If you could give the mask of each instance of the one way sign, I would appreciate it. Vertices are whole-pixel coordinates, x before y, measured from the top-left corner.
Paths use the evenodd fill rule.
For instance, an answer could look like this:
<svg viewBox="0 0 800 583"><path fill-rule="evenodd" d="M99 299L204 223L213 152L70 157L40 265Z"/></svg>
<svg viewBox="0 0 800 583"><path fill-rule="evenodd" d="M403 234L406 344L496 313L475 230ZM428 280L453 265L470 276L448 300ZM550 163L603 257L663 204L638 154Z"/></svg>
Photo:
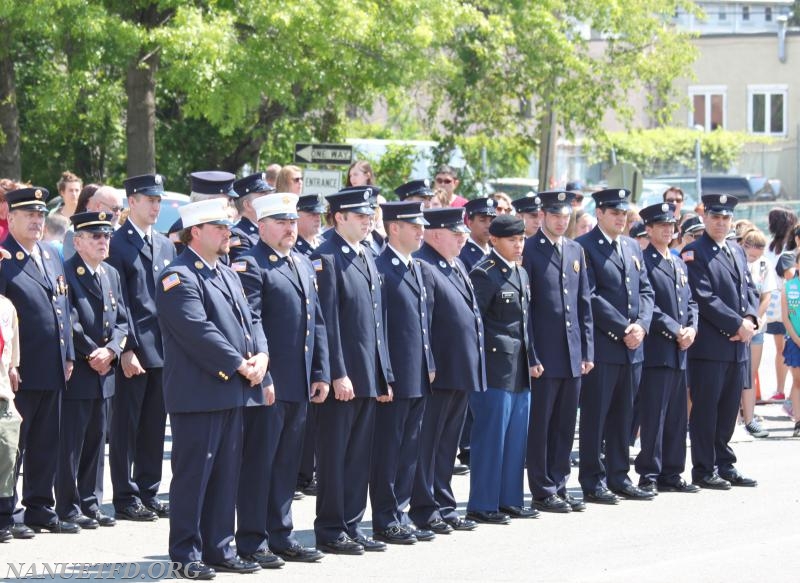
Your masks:
<svg viewBox="0 0 800 583"><path fill-rule="evenodd" d="M294 158L294 163L313 164L337 164L346 165L351 163L352 159L352 146L345 144L320 144L298 143L295 145Z"/></svg>

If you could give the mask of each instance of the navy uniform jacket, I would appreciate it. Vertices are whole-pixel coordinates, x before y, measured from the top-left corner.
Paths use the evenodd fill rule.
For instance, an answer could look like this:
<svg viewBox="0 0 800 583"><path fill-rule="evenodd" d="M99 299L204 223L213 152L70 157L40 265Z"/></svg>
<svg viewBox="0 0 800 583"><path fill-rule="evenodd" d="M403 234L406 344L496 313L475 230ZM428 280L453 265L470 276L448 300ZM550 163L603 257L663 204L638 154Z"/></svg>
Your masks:
<svg viewBox="0 0 800 583"><path fill-rule="evenodd" d="M163 349L155 302L156 284L164 270L175 257L175 247L171 241L153 230L153 254L131 225L123 224L111 237L108 262L119 272L122 284L124 302L128 312L129 334L125 350L134 350L143 368L163 367Z"/></svg>
<svg viewBox="0 0 800 583"><path fill-rule="evenodd" d="M276 399L284 401L299 402L307 401L310 396L310 383L322 381L330 384L327 337L316 287L316 277L309 260L298 253L292 253L292 258L300 275L299 283L286 259L279 256L268 246L259 240L249 253L233 263L232 268L239 275L255 322L260 322L266 337L272 339L270 372L275 386Z"/></svg>
<svg viewBox="0 0 800 583"><path fill-rule="evenodd" d="M654 292L655 303L649 334L644 338L644 367L668 367L673 369L686 370L687 351L679 349L676 339L681 327L698 328L698 307L692 296L688 281L687 268L683 261L671 254L674 267L651 245L643 252L649 280Z"/></svg>
<svg viewBox="0 0 800 583"><path fill-rule="evenodd" d="M632 323L640 324L647 334L650 326L654 302L652 289L649 282L641 251L637 242L630 237L620 236L618 240L624 260L613 249L598 226L576 240L585 250L589 281L592 292L592 310L594 326L595 361L612 364L639 363L643 361L643 342L636 350L629 350L624 343L625 329Z"/></svg>
<svg viewBox="0 0 800 583"><path fill-rule="evenodd" d="M422 396L430 393L429 373L435 372L434 360L430 342L430 326L428 318L429 312L426 305L426 292L422 280L420 262L412 258L416 276L409 270L388 244L376 260L376 267L383 279L382 287L390 358L394 379L392 386L394 398L413 398Z"/></svg>
<svg viewBox="0 0 800 583"><path fill-rule="evenodd" d="M11 254L11 259L2 262L0 270L0 294L5 295L14 305L19 316L20 348L20 390L54 391L66 388L65 373L65 361L75 361L71 330L71 318L66 279L60 257L56 249L47 243L37 243L47 277L41 275L33 260L9 233L3 245Z"/></svg>
<svg viewBox="0 0 800 583"><path fill-rule="evenodd" d="M246 217L242 217L238 222L231 230L229 258L231 263L249 252L252 248L259 240L259 235L258 226Z"/></svg>
<svg viewBox="0 0 800 583"><path fill-rule="evenodd" d="M527 273L521 268L516 269L519 279L515 278L514 273L493 250L486 258L477 264L470 273L478 305L484 322L487 375L487 385L493 388L511 390L517 389L519 380L523 379L523 386L530 388L530 379L529 368L534 361L534 352L528 329L529 321L530 288ZM521 365L525 367L523 371L518 370Z"/></svg>
<svg viewBox="0 0 800 583"><path fill-rule="evenodd" d="M248 381L236 371L243 360L259 352L268 353L267 343L261 326L253 323L251 313L240 280L230 268L218 262L215 275L191 249L187 248L160 276L155 298L158 311L158 318L164 341L164 396L166 411L170 413L205 412L235 408L254 403L263 403L263 394L260 386L251 387ZM262 384L267 385L273 381L267 375Z"/></svg>
<svg viewBox="0 0 800 583"><path fill-rule="evenodd" d="M350 378L356 397L374 397L387 393L387 383L391 384L394 379L391 369L387 347L379 276L370 252L365 250L366 263L354 253L353 248L335 231L315 251L312 256L318 282L319 294L328 340L331 378L335 380L346 376Z"/></svg>
<svg viewBox="0 0 800 583"><path fill-rule="evenodd" d="M484 391L487 387L483 339L483 327L482 318L467 271L460 259L455 258L453 267L432 247L425 243L413 256L421 260L422 276L426 289L427 307L430 318L432 347L436 366L436 374L432 388L442 390Z"/></svg>
<svg viewBox="0 0 800 583"><path fill-rule="evenodd" d="M119 358L125 347L128 335L127 314L123 298L119 274L115 269L105 262L101 263L96 272L100 281L96 281L80 256L76 253L64 263L72 311L73 340L76 358L72 375L63 398L80 399L99 399L113 396L115 389L115 369L119 363ZM96 348L109 348L117 356L109 373L101 376L89 366L88 357Z"/></svg>
<svg viewBox="0 0 800 583"><path fill-rule="evenodd" d="M591 294L583 249L575 242L562 237L562 258L558 257L552 244L540 230L526 240L523 255L523 266L528 274L531 287L531 324L535 356L532 364L542 364L544 368L543 376L547 378L576 378L581 376L581 361L594 361L593 323L591 307Z"/></svg>
<svg viewBox="0 0 800 583"><path fill-rule="evenodd" d="M471 271L474 266L486 256L483 250L470 239L469 239L464 246L459 254L459 258L464 264L468 272Z"/></svg>
<svg viewBox="0 0 800 583"><path fill-rule="evenodd" d="M698 333L695 342L689 349L689 359L696 359L735 362L746 362L749 358L749 346L741 342L731 342L730 337L735 335L745 317L750 316L757 318L757 295L749 273L743 251L739 244L728 242L736 262L736 268L729 267L728 261L722 257L723 250L705 233L701 237L685 247L680 254L687 267L691 290L699 309Z"/></svg>
<svg viewBox="0 0 800 583"><path fill-rule="evenodd" d="M310 244L302 237L298 235L294 248L294 252L295 251L307 257L311 257L314 251Z"/></svg>

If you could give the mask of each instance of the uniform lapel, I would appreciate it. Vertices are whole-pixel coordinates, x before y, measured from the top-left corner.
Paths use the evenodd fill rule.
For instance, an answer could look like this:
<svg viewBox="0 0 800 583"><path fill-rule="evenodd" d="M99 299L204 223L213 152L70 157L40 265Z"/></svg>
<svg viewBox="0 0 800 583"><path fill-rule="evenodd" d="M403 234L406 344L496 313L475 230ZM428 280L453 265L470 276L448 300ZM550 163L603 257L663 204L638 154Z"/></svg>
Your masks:
<svg viewBox="0 0 800 583"><path fill-rule="evenodd" d="M561 271L563 260L563 241L562 244L562 255L561 259L556 252L554 245L540 232L535 235L535 243L534 248L539 252Z"/></svg>
<svg viewBox="0 0 800 583"><path fill-rule="evenodd" d="M341 252L341 255L349 262L366 278L368 282L372 281L371 269L368 267L369 263L366 254L370 252L362 245L362 252L366 261L361 259L359 255L357 255L353 249L338 233L334 232L333 236L333 241L337 246Z"/></svg>
<svg viewBox="0 0 800 583"><path fill-rule="evenodd" d="M49 279L41 274L30 254L23 250L21 246L9 235L6 240L5 245L7 249L12 255L12 257L16 262L20 269L42 286L51 291L53 290L53 286ZM44 265L44 256L41 247L39 246L40 256Z"/></svg>
<svg viewBox="0 0 800 583"><path fill-rule="evenodd" d="M127 232L129 243L134 247L146 258L152 263L154 261L148 245L146 245L143 239L133 227L129 225Z"/></svg>
<svg viewBox="0 0 800 583"><path fill-rule="evenodd" d="M624 271L624 264L622 259L619 254L615 251L613 246L606 238L602 231L597 227L595 227L595 232L594 237L601 252L613 263L620 269Z"/></svg>

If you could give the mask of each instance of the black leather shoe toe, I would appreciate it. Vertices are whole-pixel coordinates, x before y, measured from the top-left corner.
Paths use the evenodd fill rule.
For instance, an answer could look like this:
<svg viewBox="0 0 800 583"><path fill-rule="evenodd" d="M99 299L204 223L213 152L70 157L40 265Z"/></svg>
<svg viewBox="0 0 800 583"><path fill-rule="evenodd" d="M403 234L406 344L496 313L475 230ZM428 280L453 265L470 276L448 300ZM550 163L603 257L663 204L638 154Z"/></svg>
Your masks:
<svg viewBox="0 0 800 583"><path fill-rule="evenodd" d="M212 580L216 575L215 570L204 563L199 561L194 561L182 565L178 565L174 572L180 578L191 580Z"/></svg>
<svg viewBox="0 0 800 583"><path fill-rule="evenodd" d="M468 511L466 515L467 519L472 520L478 523L501 525L505 525L510 524L511 518L506 514L494 511Z"/></svg>
<svg viewBox="0 0 800 583"><path fill-rule="evenodd" d="M609 490L604 488L593 492L584 492L584 499L586 502L610 505L615 505L619 503L619 498Z"/></svg>
<svg viewBox="0 0 800 583"><path fill-rule="evenodd" d="M712 474L693 481L693 484L701 488L716 490L731 490L731 483L716 474Z"/></svg>
<svg viewBox="0 0 800 583"><path fill-rule="evenodd" d="M314 562L318 561L324 557L324 553L313 547L304 547L298 544L295 544L286 549L272 551L277 555L286 561L291 562Z"/></svg>
<svg viewBox="0 0 800 583"><path fill-rule="evenodd" d="M458 518L447 520L446 522L453 530L462 531L471 531L477 529L477 523L472 520L459 517Z"/></svg>
<svg viewBox="0 0 800 583"><path fill-rule="evenodd" d="M347 534L342 533L339 538L333 541L325 543L317 543L317 548L326 553L331 554L360 555L364 554L365 550L363 546L346 535Z"/></svg>
<svg viewBox="0 0 800 583"><path fill-rule="evenodd" d="M239 573L243 574L256 572L261 569L260 565L256 562L243 560L239 557L235 557L218 563L208 565L218 572Z"/></svg>
<svg viewBox="0 0 800 583"><path fill-rule="evenodd" d="M41 525L33 524L27 524L34 532L38 533L44 530L56 534L75 534L80 533L81 527L77 524L67 521L58 520L50 523Z"/></svg>
<svg viewBox="0 0 800 583"><path fill-rule="evenodd" d="M383 530L374 532L373 535L376 540L389 544L408 545L417 543L417 539L410 531L398 526L392 526Z"/></svg>
<svg viewBox="0 0 800 583"><path fill-rule="evenodd" d="M268 550L261 550L249 555L241 555L241 559L248 562L257 563L261 568L268 569L280 568L285 564L283 559L281 557L277 556Z"/></svg>
<svg viewBox="0 0 800 583"><path fill-rule="evenodd" d="M374 540L373 538L362 535L352 539L363 547L365 551L370 552L381 552L386 550L387 546L384 542Z"/></svg>
<svg viewBox="0 0 800 583"><path fill-rule="evenodd" d="M570 506L567 502L556 495L551 495L542 499L537 499L533 501L533 507L540 511L555 513L570 513L572 510Z"/></svg>

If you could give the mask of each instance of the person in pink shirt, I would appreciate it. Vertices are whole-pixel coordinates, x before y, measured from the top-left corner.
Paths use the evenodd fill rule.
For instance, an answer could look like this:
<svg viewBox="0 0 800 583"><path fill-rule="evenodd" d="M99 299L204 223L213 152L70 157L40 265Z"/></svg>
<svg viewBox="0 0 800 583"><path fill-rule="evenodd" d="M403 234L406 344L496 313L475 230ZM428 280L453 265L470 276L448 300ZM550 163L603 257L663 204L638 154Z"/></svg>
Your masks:
<svg viewBox="0 0 800 583"><path fill-rule="evenodd" d="M435 178L436 187L444 191L447 196L447 206L454 207L463 207L467 204L467 199L455 193L455 191L460 183L456 169L447 165L443 165L438 168Z"/></svg>

